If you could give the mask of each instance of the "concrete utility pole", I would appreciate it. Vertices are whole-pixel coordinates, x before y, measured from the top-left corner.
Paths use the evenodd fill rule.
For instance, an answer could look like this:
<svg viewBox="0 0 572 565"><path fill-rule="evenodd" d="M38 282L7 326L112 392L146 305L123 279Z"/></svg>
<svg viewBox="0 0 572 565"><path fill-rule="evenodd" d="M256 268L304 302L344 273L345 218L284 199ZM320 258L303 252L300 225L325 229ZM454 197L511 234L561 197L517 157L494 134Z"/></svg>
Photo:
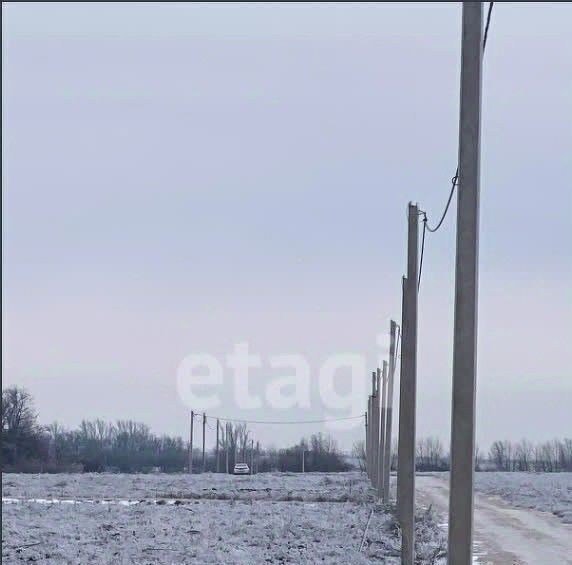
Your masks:
<svg viewBox="0 0 572 565"><path fill-rule="evenodd" d="M259 464L260 446L259 441L257 441L256 448L256 475L258 472L259 468Z"/></svg>
<svg viewBox="0 0 572 565"><path fill-rule="evenodd" d="M219 461L219 419L217 419L216 428L216 473L219 473L220 469L219 468L220 459Z"/></svg>
<svg viewBox="0 0 572 565"><path fill-rule="evenodd" d="M225 444L225 454L226 460L225 458L226 464L226 474L229 474L229 423L226 423Z"/></svg>
<svg viewBox="0 0 572 565"><path fill-rule="evenodd" d="M377 494L379 476L381 471L380 464L381 466L379 445L380 437L380 422L381 400L381 387L383 386L382 381L381 369L378 367L375 373L375 386L374 411L373 454L375 471L372 480L373 486L376 490Z"/></svg>
<svg viewBox="0 0 572 565"><path fill-rule="evenodd" d="M385 474L385 468L386 464L385 455L385 439L386 416L387 386L388 378L387 361L383 360L383 368L381 378L381 393L378 395L381 397L380 424L379 449L380 472L377 478L377 484L376 486L378 494L378 498L381 498L383 494L383 478Z"/></svg>
<svg viewBox="0 0 572 565"><path fill-rule="evenodd" d="M254 442L252 438L251 441L250 460L250 474L252 475L254 471L253 472L254 466Z"/></svg>
<svg viewBox="0 0 572 565"><path fill-rule="evenodd" d="M188 455L189 459L188 464L189 474L192 474L193 444L193 436L194 416L194 412L192 411L191 410L190 427L189 453Z"/></svg>
<svg viewBox="0 0 572 565"><path fill-rule="evenodd" d="M403 483L402 466L401 460L403 456L403 443L405 434L402 428L404 424L401 417L402 403L405 397L404 383L403 376L406 364L405 357L403 353L403 346L406 330L407 308L407 278L402 276L402 298L401 341L401 346L402 352L400 366L400 384L399 401L400 415L398 423L398 459L396 499L396 506L397 516L399 520L401 515Z"/></svg>
<svg viewBox="0 0 572 565"><path fill-rule="evenodd" d="M371 480L372 476L371 452L372 422L372 398L371 394L368 398L367 421L367 428L366 453L366 466L368 478Z"/></svg>
<svg viewBox="0 0 572 565"><path fill-rule="evenodd" d="M413 565L415 558L414 537L415 539L415 453L416 431L416 378L417 332L418 230L419 214L417 205L410 203L408 207L408 245L405 323L402 345L402 360L400 410L399 443L398 458L399 488L400 518L402 533L402 553L401 560L403 565Z"/></svg>
<svg viewBox="0 0 572 565"><path fill-rule="evenodd" d="M302 449L302 473L305 473L305 451L306 450Z"/></svg>
<svg viewBox="0 0 572 565"><path fill-rule="evenodd" d="M205 442L206 420L206 416L204 412L203 414L202 431L202 471L204 474L205 470Z"/></svg>
<svg viewBox="0 0 572 565"><path fill-rule="evenodd" d="M479 205L480 181L480 134L483 8L481 2L463 2L462 23L461 84L460 92L459 165L457 223L453 368L452 421L448 563L452 565L469 565L472 561L474 471L475 461L475 410L477 343L478 264Z"/></svg>
<svg viewBox="0 0 572 565"><path fill-rule="evenodd" d="M383 485L383 503L389 503L390 495L391 450L392 430L392 414L393 398L394 376L396 365L396 336L397 324L392 319L390 322L390 340L389 363L389 369L387 389L385 436L385 443Z"/></svg>
<svg viewBox="0 0 572 565"><path fill-rule="evenodd" d="M378 367L372 375L373 381L373 396L372 405L373 409L372 414L372 457L373 461L372 466L373 470L372 479L373 488L377 488L377 482L379 474L379 436L380 414L380 370Z"/></svg>
<svg viewBox="0 0 572 565"><path fill-rule="evenodd" d="M237 465L236 464L238 461L238 456L237 456L239 451L238 446L238 437L235 435L234 447L233 452L233 465Z"/></svg>
<svg viewBox="0 0 572 565"><path fill-rule="evenodd" d="M366 474L368 473L367 462L368 453L367 455L368 448L368 432L369 434L368 425L368 412L367 409L364 415L365 431L365 458L364 462Z"/></svg>

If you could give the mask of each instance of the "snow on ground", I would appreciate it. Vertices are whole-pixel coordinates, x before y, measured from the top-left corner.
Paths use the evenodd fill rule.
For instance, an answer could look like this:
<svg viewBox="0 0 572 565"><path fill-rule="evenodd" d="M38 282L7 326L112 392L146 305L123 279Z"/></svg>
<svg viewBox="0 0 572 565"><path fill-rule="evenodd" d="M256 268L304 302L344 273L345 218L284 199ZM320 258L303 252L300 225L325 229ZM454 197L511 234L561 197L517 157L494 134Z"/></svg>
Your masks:
<svg viewBox="0 0 572 565"><path fill-rule="evenodd" d="M498 563L531 565L542 564L572 564L572 524L563 523L558 517L548 512L535 510L530 508L517 508L505 499L497 496L477 492L474 502L474 562L487 564ZM443 521L443 528L447 529L447 523L449 504L449 489L448 474L440 473L419 474L416 481L418 504L433 508ZM518 487L517 479L511 484L512 473L491 475L487 480L495 489L508 480L501 492L513 495ZM549 475L538 479L541 484L537 490L535 507L546 497L545 491L550 480ZM477 473L477 484L484 474Z"/></svg>
<svg viewBox="0 0 572 565"><path fill-rule="evenodd" d="M261 499L290 501L294 498L299 501L324 500L335 502L346 501L362 502L374 500L368 484L359 472L351 473L262 473L252 476L239 476L209 473L192 475L182 474L51 474L5 474L3 478L2 497L29 498L39 498L116 500L123 499L132 501L154 499Z"/></svg>
<svg viewBox="0 0 572 565"><path fill-rule="evenodd" d="M572 473L542 473L508 472L480 472L476 474L475 487L477 491L490 496L498 496L513 506L517 507L550 512L558 517L565 523L572 524Z"/></svg>
<svg viewBox="0 0 572 565"><path fill-rule="evenodd" d="M399 531L390 508L375 504L372 491L363 474L353 472L336 474L314 473L300 474L272 473L241 477L221 474L187 475L120 475L106 474L48 475L3 474L3 496L2 553L4 563L31 561L50 563L215 563L236 564L269 563L399 563ZM431 514L420 515L418 530L420 563L444 563L444 537Z"/></svg>

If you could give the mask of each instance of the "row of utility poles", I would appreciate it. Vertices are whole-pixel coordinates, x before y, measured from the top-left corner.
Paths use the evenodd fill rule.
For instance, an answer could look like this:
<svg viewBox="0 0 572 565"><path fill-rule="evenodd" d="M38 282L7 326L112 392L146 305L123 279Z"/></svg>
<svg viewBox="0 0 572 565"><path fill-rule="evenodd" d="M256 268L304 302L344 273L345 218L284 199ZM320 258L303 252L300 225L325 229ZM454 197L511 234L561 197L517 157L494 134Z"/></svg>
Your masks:
<svg viewBox="0 0 572 565"><path fill-rule="evenodd" d="M397 335L398 325L392 320L390 324L390 355L389 364L384 360L381 367L372 373L372 392L368 399L368 406L365 419L366 425L366 468L367 474L375 489L378 497L385 503L389 502L390 493L389 489L391 462L392 458L391 445L394 376L395 372L397 352Z"/></svg>
<svg viewBox="0 0 572 565"><path fill-rule="evenodd" d="M481 2L463 2L459 139L454 331L450 492L449 496L448 561L449 565L470 565L472 560L474 471L475 465L475 419L479 201L480 183L480 131L483 9ZM409 203L408 211L407 276L403 278L402 294L401 348L396 511L402 534L402 565L412 565L415 561L415 471L418 293L419 283L418 230L421 213L416 204ZM367 474L378 495L385 503L389 502L389 475L391 464L391 409L393 393L393 381L396 363L396 324L391 321L389 371L386 363L372 375L372 392L368 400L366 416L366 462Z"/></svg>
<svg viewBox="0 0 572 565"><path fill-rule="evenodd" d="M194 422L195 418L200 415L191 410L190 421L190 427L188 449L188 465L187 467L189 475L193 473ZM260 445L257 440L255 449L253 438L251 439L250 446L250 474L254 474L258 471L259 463ZM221 448L220 431L222 427L218 418L216 421L216 435L215 458L216 463L215 472L220 474L221 452ZM202 415L202 463L201 472L205 472L206 468L206 435L207 417L204 412ZM230 474L229 461L230 446L228 443L228 439L225 439L223 448L225 459L225 472ZM235 464L237 459L237 446L235 441L234 448L234 458ZM228 438L230 434L229 423L227 423L225 438Z"/></svg>
<svg viewBox="0 0 572 565"><path fill-rule="evenodd" d="M402 314L401 327L394 321L390 320L390 340L389 363L383 360L382 367L372 373L372 391L369 397L366 415L366 467L368 476L379 498L384 503L390 503L390 473L392 462L391 446L394 379L397 365L399 338L401 343L399 403L399 420L397 462L397 497L396 510L402 536L402 563L412 565L414 561L415 529L415 465L416 419L417 330L418 268L418 236L419 210L417 205L409 203L408 211L407 276L402 278Z"/></svg>

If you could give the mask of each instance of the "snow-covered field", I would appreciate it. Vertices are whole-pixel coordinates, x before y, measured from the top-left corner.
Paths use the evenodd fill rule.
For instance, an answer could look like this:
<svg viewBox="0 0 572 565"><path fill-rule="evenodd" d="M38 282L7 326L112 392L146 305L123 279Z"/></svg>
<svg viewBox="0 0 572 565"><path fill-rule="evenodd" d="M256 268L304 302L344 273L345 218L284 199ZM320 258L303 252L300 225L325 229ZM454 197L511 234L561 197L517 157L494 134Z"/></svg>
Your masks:
<svg viewBox="0 0 572 565"><path fill-rule="evenodd" d="M27 561L58 563L223 563L227 564L278 563L399 563L399 530L390 509L375 504L372 491L361 472L333 474L316 473L298 474L276 473L241 477L211 474L197 475L115 475L111 474L57 475L3 475L3 496L2 553L4 563ZM428 514L421 516L418 524L419 552L423 563L443 563L444 538L434 519Z"/></svg>
<svg viewBox="0 0 572 565"><path fill-rule="evenodd" d="M550 512L560 518L563 522L572 524L572 473L557 473L481 472L476 474L475 486L477 491L490 496L498 496L513 506Z"/></svg>

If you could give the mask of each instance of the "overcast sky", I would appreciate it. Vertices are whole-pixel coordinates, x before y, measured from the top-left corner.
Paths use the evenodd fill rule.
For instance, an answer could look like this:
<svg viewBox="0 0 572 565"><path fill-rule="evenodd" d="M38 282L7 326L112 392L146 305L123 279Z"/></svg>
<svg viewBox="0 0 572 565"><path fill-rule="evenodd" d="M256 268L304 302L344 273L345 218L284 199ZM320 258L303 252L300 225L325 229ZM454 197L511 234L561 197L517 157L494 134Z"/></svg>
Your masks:
<svg viewBox="0 0 572 565"><path fill-rule="evenodd" d="M390 317L400 320L400 286L405 267L406 205L412 199L436 219L447 196L457 157L461 4L250 4L3 4L3 385L25 385L35 397L41 421L75 426L84 418L130 418L146 422L158 433L186 434L188 411L176 392L176 367L188 353L204 352L223 357L241 340L265 361L252 386L258 391L275 373L266 362L271 354L306 354L314 375L328 355L350 351L376 358L375 335L388 330ZM497 438L542 440L569 434L572 429L571 227L572 85L572 5L496 3L483 69L481 226L477 441L484 447ZM450 422L455 217L454 206L441 231L428 237L419 303L418 436L437 435L448 441ZM307 419L323 417L325 409L316 396L310 409L279 411L266 407L245 415L250 418ZM320 426L272 428L258 425L255 437L280 444L320 430ZM242 418L228 387L218 414ZM337 436L344 448L363 433L361 427Z"/></svg>

